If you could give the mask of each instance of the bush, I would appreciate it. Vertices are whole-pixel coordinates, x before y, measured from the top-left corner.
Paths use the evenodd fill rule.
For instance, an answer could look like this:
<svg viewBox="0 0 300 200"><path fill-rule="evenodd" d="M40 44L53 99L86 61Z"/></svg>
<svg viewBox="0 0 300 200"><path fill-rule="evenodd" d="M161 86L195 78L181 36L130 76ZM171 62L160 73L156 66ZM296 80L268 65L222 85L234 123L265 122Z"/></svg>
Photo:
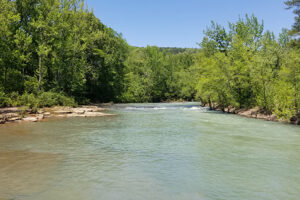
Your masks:
<svg viewBox="0 0 300 200"><path fill-rule="evenodd" d="M36 78L32 77L26 77L26 79L24 83L25 91L25 92L30 93L34 93L35 95L38 90L39 92L39 84Z"/></svg>
<svg viewBox="0 0 300 200"><path fill-rule="evenodd" d="M20 96L18 92L13 92L9 94L9 97L12 101L12 106L16 106L14 107L21 106L22 105L20 101Z"/></svg>
<svg viewBox="0 0 300 200"><path fill-rule="evenodd" d="M76 101L79 105L87 105L91 103L90 100L84 97L78 97L77 96Z"/></svg>
<svg viewBox="0 0 300 200"><path fill-rule="evenodd" d="M74 107L78 105L73 97L68 97L65 95L61 93L49 92L44 92L38 95L34 95L33 93L27 93L27 92L20 96L18 92L12 92L11 94L7 95L3 92L0 91L0 107L20 106L24 106L30 108L33 112L37 112L38 108L44 107L61 106L67 106Z"/></svg>
<svg viewBox="0 0 300 200"><path fill-rule="evenodd" d="M8 97L6 96L4 92L0 92L0 107L8 107L12 106L12 100Z"/></svg>
<svg viewBox="0 0 300 200"><path fill-rule="evenodd" d="M20 105L27 106L31 109L38 106L38 102L36 96L35 98L34 94L32 94L24 93L19 99L19 101Z"/></svg>
<svg viewBox="0 0 300 200"><path fill-rule="evenodd" d="M64 94L51 92L43 92L43 93L39 95L38 99L39 105L39 107L50 107L58 105L61 106L69 106L73 107L77 105L74 99L75 98L65 96Z"/></svg>

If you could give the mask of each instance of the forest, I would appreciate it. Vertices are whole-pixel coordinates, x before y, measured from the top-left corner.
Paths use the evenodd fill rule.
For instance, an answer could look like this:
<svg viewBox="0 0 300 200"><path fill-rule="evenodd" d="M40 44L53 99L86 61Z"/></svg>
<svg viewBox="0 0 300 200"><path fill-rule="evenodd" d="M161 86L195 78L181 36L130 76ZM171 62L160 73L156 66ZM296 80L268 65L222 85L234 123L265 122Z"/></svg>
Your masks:
<svg viewBox="0 0 300 200"><path fill-rule="evenodd" d="M106 26L96 17L83 0L0 0L0 107L25 106L32 108L47 107L55 105L74 106L78 104L87 104L91 102L119 102L123 103L140 102L189 101L199 101L213 109L244 108L260 107L265 113L275 114L280 119L300 118L300 42L299 38L300 28L300 0L290 0L285 2L285 7L294 11L295 15L295 23L291 30L283 29L279 36L275 36L273 32L264 29L263 21L252 15L247 15L234 22L229 22L226 28L213 21L204 31L205 35L204 39L199 38L199 48L195 49L171 48L163 48L152 46L142 48L129 45L121 34Z"/></svg>

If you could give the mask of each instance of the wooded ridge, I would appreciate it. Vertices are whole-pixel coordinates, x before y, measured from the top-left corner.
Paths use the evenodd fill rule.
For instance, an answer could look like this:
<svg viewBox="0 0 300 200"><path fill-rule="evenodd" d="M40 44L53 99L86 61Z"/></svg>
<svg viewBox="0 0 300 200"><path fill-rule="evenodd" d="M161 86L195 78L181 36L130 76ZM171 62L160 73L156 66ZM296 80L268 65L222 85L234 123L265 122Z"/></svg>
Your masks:
<svg viewBox="0 0 300 200"><path fill-rule="evenodd" d="M286 1L286 5L290 8L294 8L297 16L295 24L291 30L285 30L277 37L270 31L264 29L264 24L254 16L246 16L233 23L229 23L228 27L224 27L214 22L205 30L205 36L199 44L200 49L164 48L150 46L143 48L133 47L128 44L121 34L108 27L95 17L92 11L87 9L84 0L0 0L0 107L21 106L26 106L33 110L42 107L50 107L55 105L72 106L94 102L158 102L170 100L197 100L213 108L224 110L228 108L243 109L258 107L266 113L275 115L278 119L298 119L300 111L300 43L297 35L300 33L299 0Z"/></svg>

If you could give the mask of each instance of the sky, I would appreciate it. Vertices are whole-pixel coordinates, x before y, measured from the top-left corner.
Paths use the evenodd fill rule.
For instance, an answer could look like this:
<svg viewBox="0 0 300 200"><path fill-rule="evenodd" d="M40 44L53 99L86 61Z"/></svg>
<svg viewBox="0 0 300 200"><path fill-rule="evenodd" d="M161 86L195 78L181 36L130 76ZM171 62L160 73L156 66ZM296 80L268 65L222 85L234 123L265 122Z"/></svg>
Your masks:
<svg viewBox="0 0 300 200"><path fill-rule="evenodd" d="M235 22L246 14L254 14L260 21L264 20L265 30L273 31L277 35L281 32L282 28L291 28L294 21L294 16L291 10L285 10L284 0L87 0L88 7L93 9L95 15L106 25L112 28L119 33L122 33L124 37L130 45L142 47L149 45L153 45L163 47L198 47L197 43L201 42L204 35L203 32L212 20L224 26L228 26L228 22Z"/></svg>

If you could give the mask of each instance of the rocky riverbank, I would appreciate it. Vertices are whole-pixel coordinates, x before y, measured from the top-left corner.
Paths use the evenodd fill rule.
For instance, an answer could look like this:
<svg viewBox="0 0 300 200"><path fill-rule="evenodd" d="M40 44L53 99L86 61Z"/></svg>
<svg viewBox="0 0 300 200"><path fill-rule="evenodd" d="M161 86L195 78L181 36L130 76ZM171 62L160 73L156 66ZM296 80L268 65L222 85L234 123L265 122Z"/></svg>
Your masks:
<svg viewBox="0 0 300 200"><path fill-rule="evenodd" d="M260 119L268 121L273 121L278 122L289 123L297 125L300 125L300 118L294 117L293 116L290 120L286 120L278 119L275 114L266 112L258 107L254 107L256 108L248 109L242 109L228 108L223 109L225 110L218 109L214 109L217 110L229 113L235 114L246 117L251 118Z"/></svg>
<svg viewBox="0 0 300 200"><path fill-rule="evenodd" d="M10 123L17 122L36 122L44 120L45 118L56 117L95 117L112 116L112 114L106 113L104 108L97 106L83 106L74 108L70 107L61 107L43 108L34 113L30 109L26 109L21 107L5 108L0 109L0 124Z"/></svg>

